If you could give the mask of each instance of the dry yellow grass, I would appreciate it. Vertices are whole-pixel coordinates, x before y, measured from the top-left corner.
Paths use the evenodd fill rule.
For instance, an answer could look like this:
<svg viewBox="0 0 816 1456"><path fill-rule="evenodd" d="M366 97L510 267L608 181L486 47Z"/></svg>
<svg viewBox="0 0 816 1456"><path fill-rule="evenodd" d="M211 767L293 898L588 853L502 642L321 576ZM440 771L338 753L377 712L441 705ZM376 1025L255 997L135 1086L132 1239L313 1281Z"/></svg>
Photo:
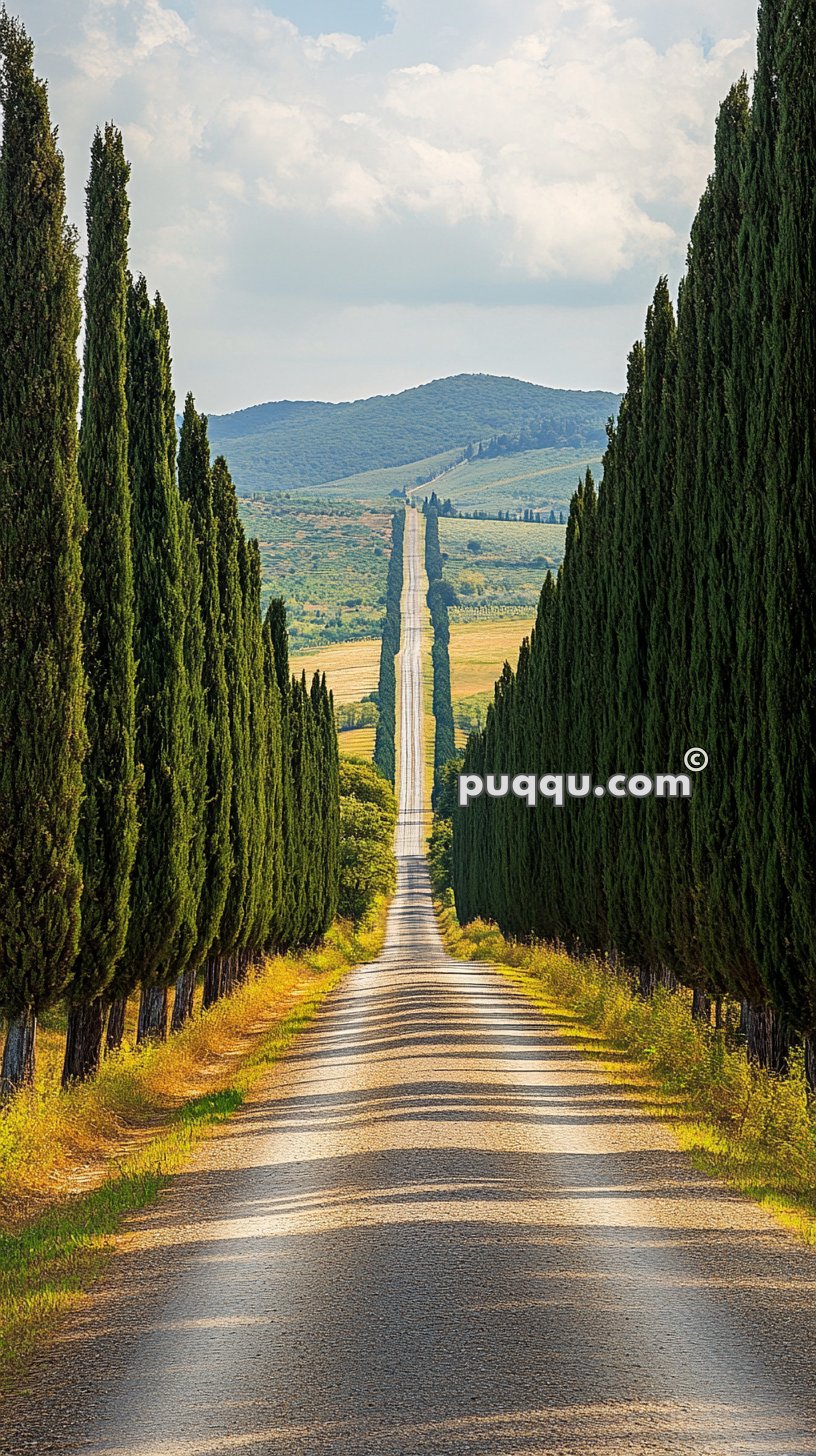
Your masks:
<svg viewBox="0 0 816 1456"><path fill-rule="evenodd" d="M244 986L192 1020L184 1030L163 1044L134 1047L126 1041L122 1051L106 1059L96 1080L61 1092L58 1081L62 1045L54 1032L34 1089L17 1094L0 1115L0 1232L16 1227L55 1202L95 1187L119 1165L123 1157L169 1123L177 1109L194 1097L215 1093L229 1085L252 1050L299 1002L328 988L344 968L377 952L382 939L382 923L374 931L357 933L341 923L333 928L323 946L314 952L271 958Z"/></svg>
<svg viewBox="0 0 816 1456"><path fill-rule="evenodd" d="M504 662L508 661L515 668L522 639L530 634L534 623L534 618L523 617L488 621L479 621L452 625L450 646L453 703L481 692L490 691L501 673Z"/></svg>
<svg viewBox="0 0 816 1456"><path fill-rule="evenodd" d="M373 757L376 731L373 726L340 732L338 736L339 750L342 756L362 758L372 761Z"/></svg>
<svg viewBox="0 0 816 1456"><path fill-rule="evenodd" d="M317 671L326 673L328 687L333 692L335 703L341 704L357 702L377 689L379 672L380 648L380 638L331 644L317 650L291 656L291 670L299 675L304 670L308 679Z"/></svg>

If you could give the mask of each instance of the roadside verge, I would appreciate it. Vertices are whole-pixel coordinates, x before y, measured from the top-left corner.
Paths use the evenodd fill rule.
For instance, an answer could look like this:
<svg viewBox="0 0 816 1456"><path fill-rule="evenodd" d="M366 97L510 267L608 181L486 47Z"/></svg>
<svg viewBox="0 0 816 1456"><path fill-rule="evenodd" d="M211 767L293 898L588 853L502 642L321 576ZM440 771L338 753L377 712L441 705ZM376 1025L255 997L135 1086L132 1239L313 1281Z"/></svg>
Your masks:
<svg viewBox="0 0 816 1456"><path fill-rule="evenodd" d="M509 942L495 926L480 921L461 928L451 907L437 908L446 948L456 959L486 961L576 1044L576 1049L601 1064L611 1081L634 1081L641 1087L647 1112L670 1120L679 1144L699 1170L716 1177L758 1204L805 1243L816 1246L816 1113L807 1088L803 1054L794 1054L785 1075L772 1074L749 1061L743 1048L724 1032L691 1018L691 993L661 991L644 999L625 976L597 958L576 959L556 947Z"/></svg>
<svg viewBox="0 0 816 1456"><path fill-rule="evenodd" d="M237 1110L353 965L376 959L384 940L386 905L381 903L368 929L354 931L348 924L336 924L319 950L272 959L248 982L165 1043L124 1051L107 1060L97 1080L64 1092L37 1092L16 1099L0 1123L0 1207L4 1232L0 1233L0 1390L8 1388L33 1350L46 1338L54 1323L98 1278L112 1250L112 1239L125 1215L152 1202L170 1175L185 1163L195 1142Z"/></svg>

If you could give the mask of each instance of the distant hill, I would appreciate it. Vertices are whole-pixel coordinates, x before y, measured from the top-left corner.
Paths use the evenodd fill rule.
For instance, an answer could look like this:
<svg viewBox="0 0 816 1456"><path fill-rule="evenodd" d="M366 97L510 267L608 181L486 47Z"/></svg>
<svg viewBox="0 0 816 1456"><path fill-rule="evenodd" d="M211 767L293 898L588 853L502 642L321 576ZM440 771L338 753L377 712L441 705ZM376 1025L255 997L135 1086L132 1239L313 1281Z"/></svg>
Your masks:
<svg viewBox="0 0 816 1456"><path fill-rule="evenodd" d="M584 448L604 446L606 419L618 409L619 397L611 393L556 390L505 377L466 374L435 381L397 394L340 404L303 401L283 401L259 405L227 415L209 417L210 438L216 453L225 453L240 491L295 490L374 470L398 466L501 436L513 437L532 432L540 446Z"/></svg>

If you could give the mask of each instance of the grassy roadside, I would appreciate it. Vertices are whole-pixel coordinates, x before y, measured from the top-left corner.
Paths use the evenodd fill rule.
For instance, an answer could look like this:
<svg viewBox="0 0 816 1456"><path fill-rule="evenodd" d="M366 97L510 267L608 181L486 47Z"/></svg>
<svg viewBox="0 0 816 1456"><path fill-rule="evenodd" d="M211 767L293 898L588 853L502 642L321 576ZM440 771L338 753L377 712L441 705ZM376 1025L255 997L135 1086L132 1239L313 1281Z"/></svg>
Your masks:
<svg viewBox="0 0 816 1456"><path fill-rule="evenodd" d="M355 933L348 925L335 926L322 948L304 955L274 958L244 986L160 1046L126 1050L106 1062L97 1081L60 1094L54 1086L17 1097L0 1119L0 1190L4 1211L0 1248L0 1389L7 1388L55 1322L95 1282L112 1250L112 1238L125 1214L148 1205L202 1136L233 1113L291 1043L352 965L376 958L384 939L385 905L370 928Z"/></svg>
<svg viewBox="0 0 816 1456"><path fill-rule="evenodd" d="M794 1056L788 1073L778 1076L751 1065L742 1048L727 1045L723 1034L691 1020L690 994L659 992L647 1001L638 996L624 976L596 959L576 960L556 948L508 943L495 926L479 922L462 929L450 907L439 912L448 952L460 959L488 961L551 1019L557 1019L563 1031L584 1052L603 1065L611 1080L638 1080L652 1113L670 1118L679 1143L700 1170L712 1174L755 1201L808 1244L816 1246L816 1114L808 1096L802 1056ZM604 1055L615 1051L614 1062Z"/></svg>

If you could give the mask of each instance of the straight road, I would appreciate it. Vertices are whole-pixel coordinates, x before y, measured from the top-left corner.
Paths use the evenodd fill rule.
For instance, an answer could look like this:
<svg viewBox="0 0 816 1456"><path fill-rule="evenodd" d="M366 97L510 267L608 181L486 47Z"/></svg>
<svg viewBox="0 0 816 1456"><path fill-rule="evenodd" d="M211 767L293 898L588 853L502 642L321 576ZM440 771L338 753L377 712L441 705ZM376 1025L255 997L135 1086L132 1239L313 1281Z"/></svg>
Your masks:
<svg viewBox="0 0 816 1456"><path fill-rule="evenodd" d="M585 1456L654 1453L777 1456L814 1452L815 1256L786 1236L761 1211L696 1172L664 1123L646 1115L635 1088L612 1082L563 1035L558 1019L537 1013L488 968L449 961L437 935L422 847L422 699L418 616L423 584L413 512L409 512L402 686L399 881L381 961L354 971L271 1078L263 1093L202 1149L156 1207L132 1221L108 1281L32 1376L32 1395L6 1448L11 1453L81 1451L99 1456Z"/></svg>

